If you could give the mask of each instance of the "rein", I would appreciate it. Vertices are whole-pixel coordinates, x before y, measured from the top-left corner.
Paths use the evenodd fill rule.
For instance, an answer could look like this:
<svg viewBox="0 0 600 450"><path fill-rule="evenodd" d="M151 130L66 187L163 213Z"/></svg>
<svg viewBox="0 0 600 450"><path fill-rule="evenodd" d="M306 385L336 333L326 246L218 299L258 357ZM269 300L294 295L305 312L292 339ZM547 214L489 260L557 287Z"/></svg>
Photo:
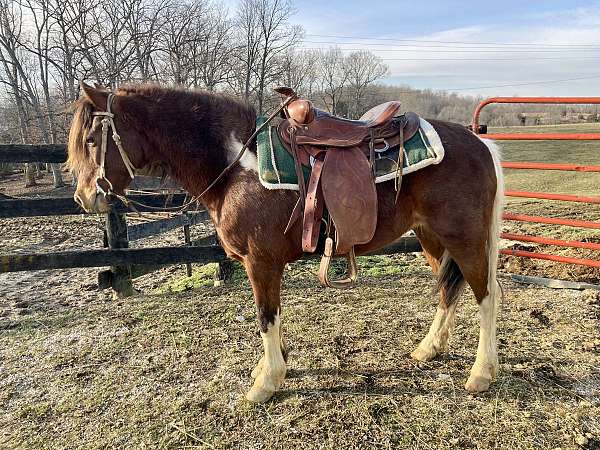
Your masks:
<svg viewBox="0 0 600 450"><path fill-rule="evenodd" d="M109 128L112 129L112 138L116 145L122 160L132 180L135 179L135 174L136 168L131 161L124 148L119 133L118 135L114 121L115 114L112 111L112 103L115 97L114 93L109 93L107 100L107 104L106 111L95 111L91 115L102 117L102 138L100 150L100 173L95 179L97 193L104 195L107 198L111 196L120 200L125 206L130 207L135 210L135 205L152 210L165 210L177 212L183 211L192 204L197 202L212 188L236 165L237 165L252 142L256 137L294 98L288 97L253 133L245 143L236 157L209 185L201 194L192 197L181 206L175 207L153 207L127 198L126 196L115 193L113 186L106 176L105 167L105 162L107 149ZM105 183L108 189L104 189L100 183Z"/></svg>

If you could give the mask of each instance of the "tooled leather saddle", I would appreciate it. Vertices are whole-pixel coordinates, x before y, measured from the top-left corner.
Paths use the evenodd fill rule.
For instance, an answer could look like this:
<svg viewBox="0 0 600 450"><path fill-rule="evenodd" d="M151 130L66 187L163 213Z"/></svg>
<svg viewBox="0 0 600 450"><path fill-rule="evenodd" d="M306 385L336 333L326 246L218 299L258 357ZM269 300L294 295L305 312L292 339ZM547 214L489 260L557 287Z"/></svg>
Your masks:
<svg viewBox="0 0 600 450"><path fill-rule="evenodd" d="M283 95L287 104L283 111L285 118L278 127L278 135L294 159L300 193L300 197L293 211L285 232L302 216L302 250L312 254L317 248L325 206L327 210L325 247L319 270L319 279L326 286L341 288L347 287L357 279L357 273L354 246L368 243L374 236L377 224L377 197L374 167L375 153L400 145L397 175L397 194L402 176L403 144L417 132L420 123L419 116L414 113L400 114L401 103L394 101L386 102L370 110L358 120L350 120L333 116L314 107L310 101L299 98L291 88L282 87L274 90ZM340 280L329 279L329 267L333 255L344 255L349 263L346 277ZM307 183L304 177L302 166L313 167Z"/></svg>

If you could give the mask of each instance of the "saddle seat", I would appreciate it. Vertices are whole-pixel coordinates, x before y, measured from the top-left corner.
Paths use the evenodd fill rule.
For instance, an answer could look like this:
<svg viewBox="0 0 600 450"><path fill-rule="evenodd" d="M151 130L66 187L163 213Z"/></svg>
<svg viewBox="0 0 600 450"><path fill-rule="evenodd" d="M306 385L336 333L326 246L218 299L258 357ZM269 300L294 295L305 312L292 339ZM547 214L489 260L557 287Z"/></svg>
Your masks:
<svg viewBox="0 0 600 450"><path fill-rule="evenodd" d="M393 122L403 116L404 141L410 140L419 127L419 117L413 113L400 114L401 103L397 101L392 101L381 104L371 109L358 120L351 120L334 116L326 112L311 106L306 118L302 115L298 121L292 114L299 108L305 109L304 102L311 103L307 101L299 99L289 105L290 111L289 121L292 125L296 125L295 136L298 144L318 147L339 148L357 146L371 139L383 139L399 135L398 124ZM282 126L279 133L285 137L286 131ZM389 146L398 145L397 141ZM300 101L300 105L294 104Z"/></svg>
<svg viewBox="0 0 600 450"><path fill-rule="evenodd" d="M302 216L302 250L311 253L316 250L325 206L328 212L325 249L318 276L323 284L334 287L347 287L356 279L357 273L353 246L369 243L374 236L377 224L377 196L373 160L376 151L402 145L416 133L420 125L419 116L413 113L400 114L401 103L396 101L387 102L377 106L366 113L358 120L349 120L333 116L312 106L310 101L299 99L291 88L279 88L275 90L286 97L286 119L277 127L281 140L294 158L300 193L300 198L293 211L285 232ZM334 281L328 278L329 262L334 255L346 255L349 270L346 279ZM306 187L302 165L312 167L311 174Z"/></svg>

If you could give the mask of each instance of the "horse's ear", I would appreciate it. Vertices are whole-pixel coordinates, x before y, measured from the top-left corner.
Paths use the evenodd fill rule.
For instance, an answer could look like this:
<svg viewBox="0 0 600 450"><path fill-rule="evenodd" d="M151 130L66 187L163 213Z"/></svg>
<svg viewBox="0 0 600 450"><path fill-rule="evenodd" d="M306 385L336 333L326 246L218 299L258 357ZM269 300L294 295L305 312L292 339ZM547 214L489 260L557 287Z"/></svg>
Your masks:
<svg viewBox="0 0 600 450"><path fill-rule="evenodd" d="M105 90L95 88L89 85L82 81L80 81L80 85L83 91L87 97L93 104L96 108L101 111L106 111L107 103L109 92Z"/></svg>

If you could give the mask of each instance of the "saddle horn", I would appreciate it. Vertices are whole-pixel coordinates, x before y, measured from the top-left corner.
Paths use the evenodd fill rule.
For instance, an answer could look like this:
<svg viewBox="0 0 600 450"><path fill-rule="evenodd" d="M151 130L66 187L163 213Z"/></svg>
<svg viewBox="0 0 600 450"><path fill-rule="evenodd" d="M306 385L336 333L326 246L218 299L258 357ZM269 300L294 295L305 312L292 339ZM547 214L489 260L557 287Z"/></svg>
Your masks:
<svg viewBox="0 0 600 450"><path fill-rule="evenodd" d="M274 91L284 96L287 100L291 99L291 100L286 109L287 116L291 119L298 125L306 125L312 122L315 118L315 114L312 102L304 99L300 99L295 91L291 88L282 86L274 89Z"/></svg>

